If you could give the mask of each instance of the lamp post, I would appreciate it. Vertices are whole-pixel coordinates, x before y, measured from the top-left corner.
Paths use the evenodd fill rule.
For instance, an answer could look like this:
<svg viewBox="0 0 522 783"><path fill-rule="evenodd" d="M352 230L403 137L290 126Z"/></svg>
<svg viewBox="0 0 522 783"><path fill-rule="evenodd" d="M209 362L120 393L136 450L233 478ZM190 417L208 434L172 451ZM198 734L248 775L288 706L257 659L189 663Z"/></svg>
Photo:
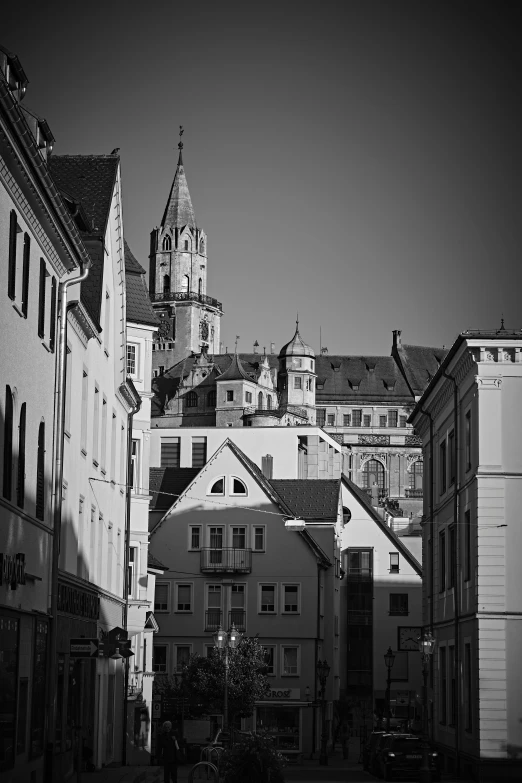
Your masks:
<svg viewBox="0 0 522 783"><path fill-rule="evenodd" d="M320 685L321 709L321 743L319 760L319 764L328 766L327 747L326 712L325 707L325 691L326 681L330 671L330 667L326 660L322 661L318 659L316 666L316 670Z"/></svg>
<svg viewBox="0 0 522 783"><path fill-rule="evenodd" d="M389 647L387 652L384 657L387 669L387 676L386 699L386 731L389 732L390 730L390 716L391 708L390 710L391 692L391 670L394 664L395 656L392 651L391 647Z"/></svg>
<svg viewBox="0 0 522 783"><path fill-rule="evenodd" d="M420 783L431 783L432 777L429 760L429 748L428 705L428 675L430 666L431 656L434 651L436 641L429 630L422 635L419 639L419 648L422 658L423 688L423 721L422 764L420 770Z"/></svg>
<svg viewBox="0 0 522 783"><path fill-rule="evenodd" d="M229 632L224 631L221 625L214 636L214 643L216 648L225 651L225 675L224 698L223 723L223 732L228 732L228 684L229 662L228 650L236 648L240 640L241 636L233 623Z"/></svg>

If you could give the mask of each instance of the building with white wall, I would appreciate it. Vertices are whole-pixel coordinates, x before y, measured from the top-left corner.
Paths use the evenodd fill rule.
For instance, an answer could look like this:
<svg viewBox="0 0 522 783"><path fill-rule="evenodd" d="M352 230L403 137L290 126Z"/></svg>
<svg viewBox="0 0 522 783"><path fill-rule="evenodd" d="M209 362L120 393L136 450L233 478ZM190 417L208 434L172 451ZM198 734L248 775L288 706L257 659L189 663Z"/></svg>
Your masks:
<svg viewBox="0 0 522 783"><path fill-rule="evenodd" d="M519 413L522 396L522 331L505 329L503 323L497 331L467 331L460 334L414 410L411 420L422 439L428 481L424 504L424 625L437 638L429 686L433 737L448 769L482 780L503 778L520 779L522 772L522 730L520 702L522 687L520 652L522 645L522 578L518 560L522 547L519 512L522 501L522 420Z"/></svg>

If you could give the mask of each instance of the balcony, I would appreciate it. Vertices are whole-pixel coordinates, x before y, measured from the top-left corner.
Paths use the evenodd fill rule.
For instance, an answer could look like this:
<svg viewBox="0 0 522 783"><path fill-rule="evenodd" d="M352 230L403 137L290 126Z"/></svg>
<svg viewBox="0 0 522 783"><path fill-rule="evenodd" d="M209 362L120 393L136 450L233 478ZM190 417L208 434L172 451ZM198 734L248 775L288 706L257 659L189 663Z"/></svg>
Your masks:
<svg viewBox="0 0 522 783"><path fill-rule="evenodd" d="M223 614L221 609L210 609L205 612L205 631L216 632L222 624Z"/></svg>
<svg viewBox="0 0 522 783"><path fill-rule="evenodd" d="M372 567L366 567L358 568L354 567L350 568L350 566L347 570L346 575L348 579L352 579L357 581L368 580L372 579Z"/></svg>
<svg viewBox="0 0 522 783"><path fill-rule="evenodd" d="M350 625L364 626L368 626L372 624L372 610L348 610L347 615L347 624Z"/></svg>
<svg viewBox="0 0 522 783"><path fill-rule="evenodd" d="M423 497L423 489L421 488L408 488L405 490L405 494L406 498L418 498L422 499Z"/></svg>
<svg viewBox="0 0 522 783"><path fill-rule="evenodd" d="M251 572L252 568L252 550L239 548L202 548L200 554L200 572L213 574L220 573L240 573L247 574Z"/></svg>
<svg viewBox="0 0 522 783"><path fill-rule="evenodd" d="M228 626L230 629L233 623L237 630L242 633L245 633L246 629L246 611L243 609L235 609L230 611L229 612L229 621Z"/></svg>
<svg viewBox="0 0 522 783"><path fill-rule="evenodd" d="M166 291L161 293L156 293L154 297L155 302L189 301L195 301L215 308L222 311L222 303L215 299L206 295L195 292L180 292Z"/></svg>

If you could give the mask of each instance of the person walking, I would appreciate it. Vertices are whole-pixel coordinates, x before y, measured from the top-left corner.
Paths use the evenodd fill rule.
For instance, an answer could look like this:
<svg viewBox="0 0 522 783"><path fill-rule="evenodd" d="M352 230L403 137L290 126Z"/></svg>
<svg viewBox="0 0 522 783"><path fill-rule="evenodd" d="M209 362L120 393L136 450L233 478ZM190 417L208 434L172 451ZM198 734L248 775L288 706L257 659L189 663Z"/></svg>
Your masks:
<svg viewBox="0 0 522 783"><path fill-rule="evenodd" d="M163 730L158 737L158 761L163 765L164 771L164 783L177 783L177 771L179 747L170 721L163 722Z"/></svg>

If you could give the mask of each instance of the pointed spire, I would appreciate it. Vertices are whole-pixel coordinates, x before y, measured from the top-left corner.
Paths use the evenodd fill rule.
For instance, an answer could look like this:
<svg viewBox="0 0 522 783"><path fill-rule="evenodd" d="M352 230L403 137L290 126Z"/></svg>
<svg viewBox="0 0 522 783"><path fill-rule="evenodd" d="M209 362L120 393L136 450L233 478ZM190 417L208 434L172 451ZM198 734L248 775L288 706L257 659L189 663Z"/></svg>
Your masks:
<svg viewBox="0 0 522 783"><path fill-rule="evenodd" d="M181 139L184 129L180 125L180 141L178 142L179 155L177 167L167 203L161 224L161 229L170 228L182 228L185 226L196 228L196 221L184 169L182 155L183 143Z"/></svg>

